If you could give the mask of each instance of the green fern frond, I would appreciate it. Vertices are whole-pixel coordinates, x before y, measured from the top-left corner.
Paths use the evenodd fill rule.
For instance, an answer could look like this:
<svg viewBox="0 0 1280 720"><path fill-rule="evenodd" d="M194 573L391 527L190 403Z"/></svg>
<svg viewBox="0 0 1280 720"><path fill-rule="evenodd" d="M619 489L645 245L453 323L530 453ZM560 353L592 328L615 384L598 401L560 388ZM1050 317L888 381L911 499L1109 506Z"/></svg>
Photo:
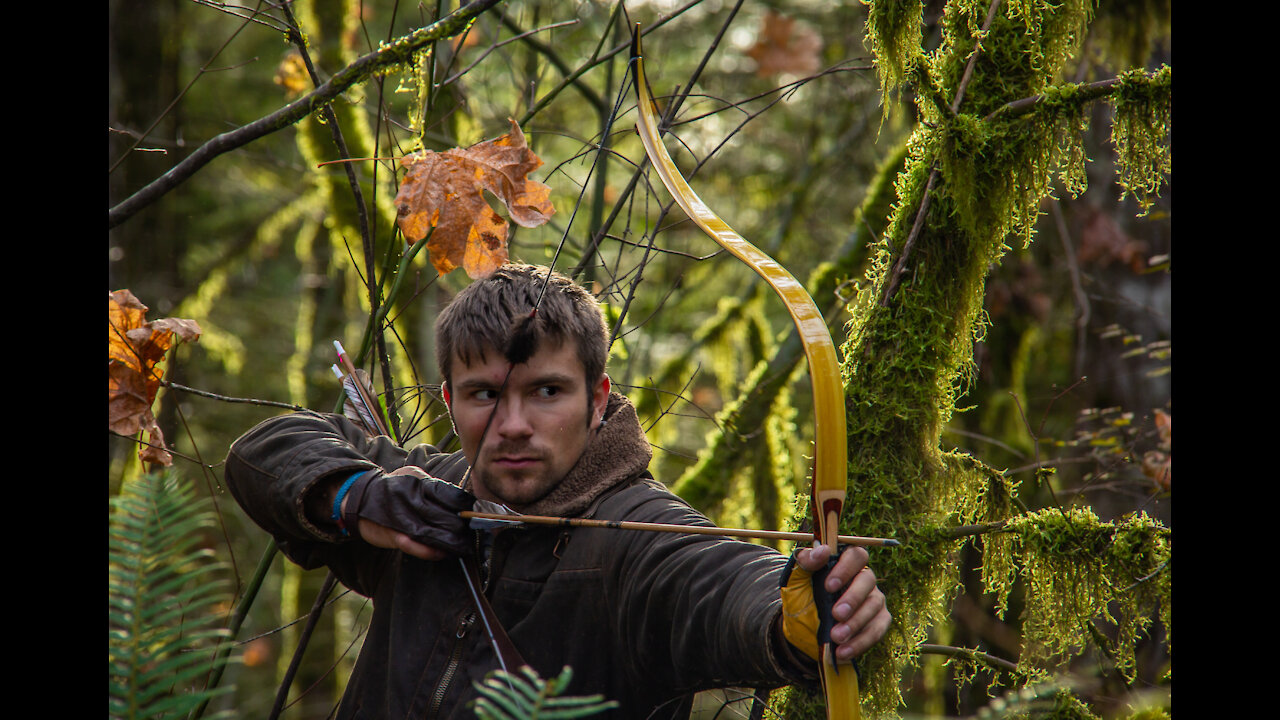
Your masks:
<svg viewBox="0 0 1280 720"><path fill-rule="evenodd" d="M228 660L213 655L218 643L226 639L230 633L218 625L219 608L230 601L222 564L213 559L213 550L199 547L205 529L214 523L207 501L196 498L191 487L171 472L148 474L126 484L110 504L109 552L109 718L159 718L184 716L225 689L205 689L204 682L212 669Z"/></svg>
<svg viewBox="0 0 1280 720"><path fill-rule="evenodd" d="M572 669L566 665L558 677L552 680L544 680L529 666L520 667L519 674L499 670L489 673L482 683L474 684L482 696L472 702L477 716L482 720L565 720L595 715L618 706L617 701L605 701L602 695L559 697L560 693L566 690L572 677Z"/></svg>

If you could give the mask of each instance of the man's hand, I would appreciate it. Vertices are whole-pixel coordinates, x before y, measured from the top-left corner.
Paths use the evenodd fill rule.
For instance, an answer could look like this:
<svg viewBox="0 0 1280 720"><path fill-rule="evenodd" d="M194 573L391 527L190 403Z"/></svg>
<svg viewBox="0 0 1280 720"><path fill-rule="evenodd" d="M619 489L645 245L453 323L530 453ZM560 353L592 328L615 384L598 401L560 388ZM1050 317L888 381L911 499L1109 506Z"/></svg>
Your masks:
<svg viewBox="0 0 1280 720"><path fill-rule="evenodd" d="M867 566L868 554L863 547L849 547L841 553L826 579L826 589L835 595L832 611L834 623L830 633L832 642L836 643L836 660L848 662L862 654L883 637L892 618L886 607L884 594L877 587L874 572ZM795 557L796 565L785 580L782 590L783 602L783 630L789 642L814 659L820 660L816 639L818 619L812 593L811 576L825 568L832 550L824 545L799 550Z"/></svg>
<svg viewBox="0 0 1280 720"><path fill-rule="evenodd" d="M376 497L369 497L367 493L359 498L360 508L354 509L358 519L357 533L364 542L379 547L397 550L424 560L442 560L465 550L468 539L465 522L457 513L471 507L471 498L460 490L443 494L424 489L423 496L416 493L406 494L401 486L389 492L383 488L376 490ZM417 466L405 466L383 476L388 479L406 476L426 480L432 479ZM342 513L347 517L352 495L343 498ZM418 541L410 533L430 537L434 544ZM405 507L387 507L394 503L400 503ZM371 517L391 524L375 521Z"/></svg>

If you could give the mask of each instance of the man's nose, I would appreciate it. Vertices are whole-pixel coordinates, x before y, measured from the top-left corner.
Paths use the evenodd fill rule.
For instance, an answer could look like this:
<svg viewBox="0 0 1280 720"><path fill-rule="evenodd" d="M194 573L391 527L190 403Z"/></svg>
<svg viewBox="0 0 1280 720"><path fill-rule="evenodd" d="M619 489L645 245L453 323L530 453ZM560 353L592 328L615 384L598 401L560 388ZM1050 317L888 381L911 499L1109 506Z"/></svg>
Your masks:
<svg viewBox="0 0 1280 720"><path fill-rule="evenodd" d="M531 435L533 429L528 417L527 409L519 399L507 397L502 399L497 408L497 415L494 421L496 431L503 437L525 437Z"/></svg>

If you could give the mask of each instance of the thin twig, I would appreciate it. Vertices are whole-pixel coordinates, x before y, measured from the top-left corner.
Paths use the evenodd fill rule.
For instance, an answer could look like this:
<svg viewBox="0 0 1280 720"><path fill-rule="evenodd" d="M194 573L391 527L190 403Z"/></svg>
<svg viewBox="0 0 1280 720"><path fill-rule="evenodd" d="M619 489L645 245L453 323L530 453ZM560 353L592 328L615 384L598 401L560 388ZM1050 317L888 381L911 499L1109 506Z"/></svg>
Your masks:
<svg viewBox="0 0 1280 720"><path fill-rule="evenodd" d="M1072 242L1061 207L1061 201L1054 200L1049 205L1055 222L1066 259L1076 304L1076 329L1077 333L1073 373L1075 377L1082 377L1085 358L1087 331L1091 310L1088 296L1084 290L1079 267Z"/></svg>
<svg viewBox="0 0 1280 720"><path fill-rule="evenodd" d="M983 120L1006 119L1019 116L1031 110L1044 99L1045 95L1036 95L1007 103L988 114ZM1100 98L1117 91L1121 83L1120 77L1111 79L1078 85L1076 98L1086 101Z"/></svg>
<svg viewBox="0 0 1280 720"><path fill-rule="evenodd" d="M973 649L933 644L922 644L917 647L922 654L934 654L955 657L965 657L980 661L993 667L1012 673L1018 672L1017 664L984 652Z"/></svg>
<svg viewBox="0 0 1280 720"><path fill-rule="evenodd" d="M366 202L352 163L342 163L354 200L366 269L366 290L371 316L379 316L379 283L376 277L374 238ZM395 438L399 431L398 417L390 391L392 380L385 338L379 326L370 326L388 400L387 414L391 420L391 432ZM281 7L292 30L289 35L294 42L303 61L313 84L319 87L321 83L307 47L306 42L288 3L283 3ZM331 104L326 104L321 109L340 157L345 159L351 157L336 115Z"/></svg>
<svg viewBox="0 0 1280 720"><path fill-rule="evenodd" d="M212 71L209 66L230 44L237 37L240 32L252 22L259 13L256 9L251 17L244 18L244 22L231 33L222 44L199 69L187 84L173 99L146 130L139 134L135 134L135 142L109 167L109 174L115 171L124 160L141 144L169 113L203 75Z"/></svg>
<svg viewBox="0 0 1280 720"><path fill-rule="evenodd" d="M501 23L517 35L510 39L494 45L485 55L504 44L517 40L521 40L535 51L546 58L549 63L567 77L574 72L559 56L552 47L532 36L536 33L579 22L578 20L562 22L527 31L522 28L502 10L497 10L497 15ZM593 88L581 81L579 76L572 84L582 95L585 100L600 114L608 112L608 105Z"/></svg>
<svg viewBox="0 0 1280 720"><path fill-rule="evenodd" d="M336 577L330 572L326 575L323 585L314 602L303 630L297 647L281 683L274 703L268 718L272 720L278 718L283 709L294 677L300 665L302 657L321 615L326 599L336 583Z"/></svg>
<svg viewBox="0 0 1280 720"><path fill-rule="evenodd" d="M435 41L459 32L471 20L501 0L477 0L427 27L421 28L393 43L363 56L341 70L313 92L258 120L211 138L167 172L109 210L109 229L116 227L184 182L215 158L296 123L336 98L351 87L378 72L404 62L420 49Z"/></svg>

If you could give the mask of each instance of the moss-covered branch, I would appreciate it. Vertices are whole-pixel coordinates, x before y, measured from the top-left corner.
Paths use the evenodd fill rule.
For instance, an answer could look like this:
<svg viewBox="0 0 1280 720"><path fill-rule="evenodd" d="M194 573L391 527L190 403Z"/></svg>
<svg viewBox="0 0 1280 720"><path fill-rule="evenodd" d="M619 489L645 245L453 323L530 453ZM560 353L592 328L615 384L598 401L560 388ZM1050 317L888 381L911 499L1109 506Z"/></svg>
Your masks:
<svg viewBox="0 0 1280 720"><path fill-rule="evenodd" d="M279 130L291 126L332 101L345 91L379 73L409 62L417 52L435 41L457 35L475 18L501 0L477 0L464 6L454 13L428 26L416 30L361 57L339 71L309 94L258 120L211 138L163 175L109 210L109 228L114 228L182 183L215 158Z"/></svg>
<svg viewBox="0 0 1280 720"><path fill-rule="evenodd" d="M1136 583L1147 595L1118 593L1166 562L1157 528L1144 518L1104 524L1067 510L1023 514L1014 501L1016 486L1008 476L967 455L939 449L940 434L973 377L973 344L984 336L987 321L982 308L987 274L1009 249L1005 242L1012 233L1030 242L1041 202L1059 176L1071 191L1083 189L1083 103L1111 92L1123 140L1122 182L1136 194L1151 195L1166 168L1167 146L1149 140L1167 129L1167 75L1126 74L1131 91L1058 85L1093 16L1091 1L955 0L946 4L937 50L903 46L919 22L919 3L872 1L866 32L887 90L906 79L922 84L915 95L922 122L908 142L908 158L896 186L897 200L855 303L844 352L849 438L849 500L841 527L905 539L905 546L872 557L895 620L891 633L862 660L866 705L871 714L890 713L900 704L899 676L914 660L931 627L944 621L959 581L954 555L966 542L982 543L984 579L1004 600L1015 577L1031 585L1026 640L1031 649L1019 662L1028 671L1066 653L1094 617L1118 624L1111 651L1121 672L1128 670L1143 607L1163 603L1167 583ZM1096 549L1099 563L1061 564ZM1103 536L1130 549L1120 553L1102 551ZM1073 549L1049 543L1056 533ZM1107 601L1125 608L1108 616ZM967 525L980 535L954 530Z"/></svg>

